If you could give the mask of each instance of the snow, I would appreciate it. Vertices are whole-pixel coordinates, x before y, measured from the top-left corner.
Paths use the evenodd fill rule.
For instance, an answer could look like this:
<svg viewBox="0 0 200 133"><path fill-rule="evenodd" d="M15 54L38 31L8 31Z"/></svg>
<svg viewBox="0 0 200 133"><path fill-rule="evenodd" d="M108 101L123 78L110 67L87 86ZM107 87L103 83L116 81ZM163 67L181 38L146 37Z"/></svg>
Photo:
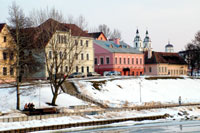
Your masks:
<svg viewBox="0 0 200 133"><path fill-rule="evenodd" d="M26 103L34 103L36 108L49 107L49 105L45 103L49 102L50 103L53 97L50 86L46 84L47 85L45 85L22 87L20 90L21 95L20 96L20 106L23 111L23 108ZM16 109L16 88L14 87L12 88L1 88L0 91L0 98L1 96L0 105L0 112L5 113L12 112L16 112L15 107ZM65 93L63 93L58 96L56 103L58 106L59 107L67 107L77 105L87 105L87 103L72 96Z"/></svg>
<svg viewBox="0 0 200 133"><path fill-rule="evenodd" d="M99 86L100 90L94 88L91 81L96 81L98 80L93 80L75 81L75 85L79 87L79 91L84 95L90 96L96 100L107 104L111 107L120 107L126 104L131 105L138 105L150 102L165 103L177 103L178 101L178 97L181 96L182 100L183 103L200 102L199 91L200 93L200 79L191 79L186 77L183 79L166 79L148 80L144 78L146 77L143 77L139 78L135 78L123 80L124 79L103 79L107 81L106 82L106 83ZM140 99L140 90L141 92L141 102Z"/></svg>

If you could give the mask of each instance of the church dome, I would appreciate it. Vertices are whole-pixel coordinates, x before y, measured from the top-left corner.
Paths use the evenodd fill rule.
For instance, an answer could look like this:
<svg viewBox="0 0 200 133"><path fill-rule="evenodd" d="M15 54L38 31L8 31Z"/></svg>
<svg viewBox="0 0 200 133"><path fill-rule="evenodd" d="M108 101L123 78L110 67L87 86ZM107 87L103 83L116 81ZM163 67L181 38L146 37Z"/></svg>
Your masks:
<svg viewBox="0 0 200 133"><path fill-rule="evenodd" d="M164 47L168 48L166 47L173 47L173 45L169 43Z"/></svg>
<svg viewBox="0 0 200 133"><path fill-rule="evenodd" d="M139 41L141 41L141 37L140 39L138 28L136 31L136 35L134 39L134 42Z"/></svg>

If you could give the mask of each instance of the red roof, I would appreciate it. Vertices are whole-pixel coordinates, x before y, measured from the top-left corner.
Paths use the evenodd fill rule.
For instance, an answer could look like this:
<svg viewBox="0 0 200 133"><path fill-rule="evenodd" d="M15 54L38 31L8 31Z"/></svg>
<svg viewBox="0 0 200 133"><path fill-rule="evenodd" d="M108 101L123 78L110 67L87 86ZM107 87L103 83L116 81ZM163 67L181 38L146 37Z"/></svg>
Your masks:
<svg viewBox="0 0 200 133"><path fill-rule="evenodd" d="M149 60L148 57L148 52L145 52L145 64L157 64L161 63L168 64L179 64L183 65L187 64L184 59L180 56L179 55L178 53L174 53L162 52L154 52L153 50L152 55L152 56Z"/></svg>

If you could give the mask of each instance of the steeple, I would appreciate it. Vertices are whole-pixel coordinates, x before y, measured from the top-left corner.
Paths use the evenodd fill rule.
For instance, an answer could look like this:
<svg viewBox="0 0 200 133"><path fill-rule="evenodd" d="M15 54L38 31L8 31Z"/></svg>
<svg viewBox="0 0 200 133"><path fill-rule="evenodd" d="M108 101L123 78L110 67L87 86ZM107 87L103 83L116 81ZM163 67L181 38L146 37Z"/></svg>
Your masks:
<svg viewBox="0 0 200 133"><path fill-rule="evenodd" d="M134 39L134 48L140 51L144 50L143 49L143 46L142 41L139 34L139 30L137 28L136 33L136 35Z"/></svg>
<svg viewBox="0 0 200 133"><path fill-rule="evenodd" d="M146 30L146 35L143 42L144 47L144 51L148 51L146 50L151 49L151 40L148 34L148 30Z"/></svg>

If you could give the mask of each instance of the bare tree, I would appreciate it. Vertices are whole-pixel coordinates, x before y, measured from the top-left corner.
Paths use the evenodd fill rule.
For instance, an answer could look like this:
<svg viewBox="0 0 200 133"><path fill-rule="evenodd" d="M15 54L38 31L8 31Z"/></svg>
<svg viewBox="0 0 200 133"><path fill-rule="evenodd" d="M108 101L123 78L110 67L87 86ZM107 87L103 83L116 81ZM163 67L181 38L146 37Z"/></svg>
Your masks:
<svg viewBox="0 0 200 133"><path fill-rule="evenodd" d="M118 29L114 29L112 33L111 34L110 39L114 39L117 38L121 39L121 33Z"/></svg>
<svg viewBox="0 0 200 133"><path fill-rule="evenodd" d="M108 38L110 38L111 32L110 28L105 24L100 24L102 25L99 25L98 29L99 31L104 33L104 35Z"/></svg>
<svg viewBox="0 0 200 133"><path fill-rule="evenodd" d="M9 8L9 19L8 17L9 24L11 28L10 29L13 38L14 39L9 41L11 42L7 44L12 45L12 46L7 49L11 52L7 52L9 53L13 53L15 60L14 64L12 64L12 67L15 68L16 78L16 84L17 99L17 103L16 108L19 109L20 109L20 86L22 78L21 71L22 73L22 68L26 63L24 62L28 62L31 61L27 58L26 58L24 53L26 48L27 49L28 49L28 45L24 45L28 34L25 32L23 32L24 29L32 25L32 23L29 18L25 17L25 16L22 9L14 2L13 2L11 6ZM15 42L15 45L13 45L13 42Z"/></svg>

